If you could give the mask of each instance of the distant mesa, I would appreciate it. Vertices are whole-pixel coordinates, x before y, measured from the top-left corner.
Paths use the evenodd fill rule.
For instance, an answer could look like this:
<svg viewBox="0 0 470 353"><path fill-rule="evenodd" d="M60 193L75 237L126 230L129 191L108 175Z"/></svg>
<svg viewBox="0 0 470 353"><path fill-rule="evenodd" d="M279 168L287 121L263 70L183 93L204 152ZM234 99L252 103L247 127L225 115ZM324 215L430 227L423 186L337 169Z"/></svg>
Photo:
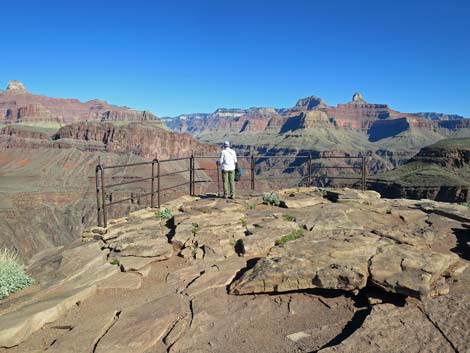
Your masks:
<svg viewBox="0 0 470 353"><path fill-rule="evenodd" d="M357 92L355 93L354 94L352 99L352 103L356 103L365 104L366 102L363 97L361 93Z"/></svg>
<svg viewBox="0 0 470 353"><path fill-rule="evenodd" d="M61 124L66 124L84 121L96 121L101 122L114 121L137 122L151 120L158 124L160 121L157 116L148 111L140 111L107 103L106 101L96 99L85 102L82 102L75 98L54 98L41 95L37 95L28 91L23 83L17 80L12 80L8 83L6 91L0 91L0 123L28 123L35 122Z"/></svg>
<svg viewBox="0 0 470 353"><path fill-rule="evenodd" d="M7 91L23 92L24 93L28 92L25 87L23 83L17 80L12 80L8 83L7 87Z"/></svg>

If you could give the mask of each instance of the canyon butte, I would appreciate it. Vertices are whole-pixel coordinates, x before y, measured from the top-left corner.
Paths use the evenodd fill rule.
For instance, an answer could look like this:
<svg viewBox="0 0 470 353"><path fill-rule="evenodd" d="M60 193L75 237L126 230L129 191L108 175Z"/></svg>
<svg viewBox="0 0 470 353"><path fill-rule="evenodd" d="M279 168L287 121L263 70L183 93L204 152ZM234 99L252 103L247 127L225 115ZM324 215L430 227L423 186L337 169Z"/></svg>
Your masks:
<svg viewBox="0 0 470 353"><path fill-rule="evenodd" d="M269 108L229 109L221 108L210 114L187 114L172 118L163 118L164 122L174 131L190 133L199 140L214 143L226 140L233 141L239 151L279 156L288 155L322 157L335 156L366 156L367 170L370 177L367 187L377 191L387 197L426 198L452 202L469 201L469 181L459 176L467 170L469 161L465 153L470 147L470 120L456 114L428 113L403 113L392 109L386 104L368 103L360 93L355 93L349 103L330 106L322 99L315 96L299 99L294 107L281 109ZM332 177L347 177L360 176L361 167L358 160L334 160L318 170L318 175L327 174ZM279 168L283 173L301 178L303 174L293 167L305 162L299 159L295 163L281 158L271 161L271 168ZM430 178L420 178L419 169L434 170L434 182L430 184ZM325 178L323 185L347 185L344 180L336 180ZM341 175L341 167L354 166L356 171ZM435 157L440 160L439 164L450 171L436 171ZM409 166L387 174L382 174L405 164ZM443 140L447 142L431 146ZM332 167L340 167L336 169L325 170ZM261 166L263 170L269 169Z"/></svg>

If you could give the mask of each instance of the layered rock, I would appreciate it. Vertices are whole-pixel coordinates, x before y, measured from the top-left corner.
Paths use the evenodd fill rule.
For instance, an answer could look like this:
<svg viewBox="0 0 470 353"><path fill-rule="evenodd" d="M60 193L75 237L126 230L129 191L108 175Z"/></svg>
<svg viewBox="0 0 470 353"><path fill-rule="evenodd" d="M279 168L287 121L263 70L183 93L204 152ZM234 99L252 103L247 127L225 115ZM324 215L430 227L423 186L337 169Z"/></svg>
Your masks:
<svg viewBox="0 0 470 353"><path fill-rule="evenodd" d="M92 227L83 233L82 242L50 250L34 257L27 270L40 284L6 299L0 309L0 352L25 353L42 351L61 352L91 351L96 352L238 352L242 351L395 352L451 352L467 350L469 282L466 260L455 255L455 229L463 228L467 216L447 205L405 200L385 200L370 192L364 193L352 190L319 190L312 187L278 191L282 207L263 205L261 196L245 197L232 201L216 198L183 197L164 204L175 215L170 219L159 219L156 209L143 209L109 221L108 228ZM232 295L246 292L270 293L270 295ZM335 207L344 215L335 224ZM344 228L347 223L354 224L356 229Z"/></svg>
<svg viewBox="0 0 470 353"><path fill-rule="evenodd" d="M60 129L55 135L55 139L71 139L77 141L82 141L102 143L106 151L118 153L132 153L151 160L154 158L165 159L181 157L186 157L194 153L209 155L219 152L218 147L196 141L188 134L180 134L168 131L163 129L158 126L135 123L123 126L117 126L112 124L86 123L68 125Z"/></svg>
<svg viewBox="0 0 470 353"><path fill-rule="evenodd" d="M0 122L12 123L23 122L51 122L64 124L68 123L84 121L138 121L155 120L158 118L150 112L133 110L126 107L119 107L100 100L93 100L85 102L81 102L76 99L72 99L52 98L40 95L33 94L26 90L23 84L18 81L11 81L8 85L7 90L0 93Z"/></svg>
<svg viewBox="0 0 470 353"><path fill-rule="evenodd" d="M464 202L470 200L469 188L470 184L467 177L470 167L470 141L467 137L460 139L447 139L421 149L418 154L401 166L389 172L370 178L369 187L381 193L384 197L397 198L429 199L433 200L451 202Z"/></svg>

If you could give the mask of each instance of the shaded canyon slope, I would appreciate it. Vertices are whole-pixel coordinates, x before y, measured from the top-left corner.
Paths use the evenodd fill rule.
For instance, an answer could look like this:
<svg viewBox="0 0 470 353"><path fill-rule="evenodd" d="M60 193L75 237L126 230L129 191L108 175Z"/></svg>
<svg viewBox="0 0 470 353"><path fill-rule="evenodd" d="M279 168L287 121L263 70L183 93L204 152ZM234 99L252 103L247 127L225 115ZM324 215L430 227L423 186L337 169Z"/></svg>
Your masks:
<svg viewBox="0 0 470 353"><path fill-rule="evenodd" d="M429 199L448 202L462 202L469 201L470 176L470 138L459 138L457 139L446 139L421 149L418 154L405 163L394 170L371 177L368 187L381 193L384 197L395 198Z"/></svg>

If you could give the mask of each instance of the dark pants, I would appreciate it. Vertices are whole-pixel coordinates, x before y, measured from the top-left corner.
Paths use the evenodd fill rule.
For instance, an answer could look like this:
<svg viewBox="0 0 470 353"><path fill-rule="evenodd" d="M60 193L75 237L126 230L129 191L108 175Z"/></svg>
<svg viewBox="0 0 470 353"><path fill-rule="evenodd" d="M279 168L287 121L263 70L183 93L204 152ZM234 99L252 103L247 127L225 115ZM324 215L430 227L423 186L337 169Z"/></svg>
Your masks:
<svg viewBox="0 0 470 353"><path fill-rule="evenodd" d="M230 195L230 197L235 197L235 172L234 170L232 171L222 171L223 181L224 198ZM230 187L230 194L228 193L229 189Z"/></svg>

